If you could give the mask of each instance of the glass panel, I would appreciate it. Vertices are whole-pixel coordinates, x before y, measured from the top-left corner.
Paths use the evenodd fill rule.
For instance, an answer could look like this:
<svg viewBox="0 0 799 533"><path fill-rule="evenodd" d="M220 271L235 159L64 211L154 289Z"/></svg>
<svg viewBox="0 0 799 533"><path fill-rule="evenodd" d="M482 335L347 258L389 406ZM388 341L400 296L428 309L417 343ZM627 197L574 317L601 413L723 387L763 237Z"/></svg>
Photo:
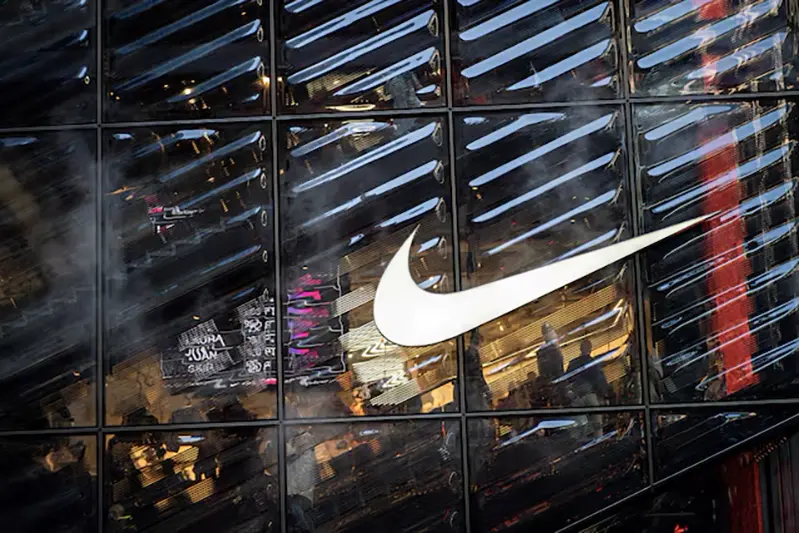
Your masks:
<svg viewBox="0 0 799 533"><path fill-rule="evenodd" d="M653 411L654 454L657 477L663 477L693 465L746 439L797 418L797 411L789 409L745 406L725 410L717 409L665 410Z"/></svg>
<svg viewBox="0 0 799 533"><path fill-rule="evenodd" d="M196 531L207 531L237 533L270 533L279 531L279 491L277 457L277 428L253 428L216 430L144 433L122 433L107 437L106 458L108 468L106 490L108 505L106 512L106 530L115 533L134 531L188 533Z"/></svg>
<svg viewBox="0 0 799 533"><path fill-rule="evenodd" d="M96 138L94 132L74 132L0 134L0 323L0 427L39 429L49 427L90 426L95 424L95 388L96 228Z"/></svg>
<svg viewBox="0 0 799 533"><path fill-rule="evenodd" d="M791 440L781 442L773 440L763 445L753 446L742 452L713 462L656 488L642 498L635 498L614 511L613 515L599 519L578 530L582 533L673 533L714 532L747 533L759 531L777 532L795 531L795 518L799 503L795 495L799 485L797 454L799 450L799 435L794 435Z"/></svg>
<svg viewBox="0 0 799 533"><path fill-rule="evenodd" d="M421 288L442 292L453 290L452 244L446 132L441 118L385 119L294 123L282 132L281 218L286 336L284 375L288 416L311 417L424 412L455 409L456 350L454 341L421 348L403 348L385 341L374 325L372 303L379 278L390 258L415 227L419 226L411 267Z"/></svg>
<svg viewBox="0 0 799 533"><path fill-rule="evenodd" d="M96 119L96 15L97 2L93 0L42 0L34 2L17 0L0 3L0 55L3 59L0 80L0 93L3 97L0 107L0 126L25 125L42 125L91 122Z"/></svg>
<svg viewBox="0 0 799 533"><path fill-rule="evenodd" d="M287 427L286 443L288 491L287 495L288 531L292 533L309 533L314 531L369 532L379 523L397 532L446 532L463 531L460 427L458 422L432 421L398 421L394 422L301 426Z"/></svg>
<svg viewBox="0 0 799 533"><path fill-rule="evenodd" d="M635 121L640 179L643 185L645 230L652 230L700 216L712 216L704 223L648 250L645 270L649 309L652 363L653 399L669 402L796 397L799 372L799 331L796 312L799 305L796 271L799 255L797 248L794 167L796 159L793 104L782 101L738 102L733 103L675 104L636 107Z"/></svg>
<svg viewBox="0 0 799 533"><path fill-rule="evenodd" d="M377 109L402 109L444 105L443 12L442 3L435 0L353 0L346 2L324 2L317 0L282 0L278 20L278 64L284 109L301 112L326 111L365 111Z"/></svg>
<svg viewBox="0 0 799 533"><path fill-rule="evenodd" d="M796 42L795 21L789 21L789 6L793 3L788 0L689 0L668 2L644 0L629 0L630 18L632 88L636 94L656 96L705 93L736 93L742 91L772 91L792 89L796 86Z"/></svg>
<svg viewBox="0 0 799 533"><path fill-rule="evenodd" d="M460 208L463 288L481 285L622 240L629 236L622 114L617 107L554 109L522 114L483 114L456 117L457 168ZM467 402L471 410L512 409L551 406L591 407L638 402L638 352L635 341L632 277L628 262L620 262L481 327L471 335L466 352Z"/></svg>
<svg viewBox="0 0 799 533"><path fill-rule="evenodd" d="M613 414L592 413L584 415L566 415L542 418L514 417L470 419L468 423L471 499L471 516L476 531L555 531L644 487L646 480L642 417L636 414L617 413Z"/></svg>
<svg viewBox="0 0 799 533"><path fill-rule="evenodd" d="M220 0L213 2L194 0L109 0L105 5L104 18L106 116L113 120L157 120L245 115L258 115L269 111L270 90L269 13L262 0Z"/></svg>
<svg viewBox="0 0 799 533"><path fill-rule="evenodd" d="M137 128L107 134L108 160L105 187L106 298L107 420L109 424L143 424L241 420L273 417L276 412L276 355L270 149L268 124L249 125Z"/></svg>
<svg viewBox="0 0 799 533"><path fill-rule="evenodd" d="M475 0L458 0L454 5L456 13L452 39L455 99L460 103L480 105L545 100L567 101L582 98L613 98L619 94L618 49L619 35L616 2L591 0L497 0L486 2Z"/></svg>
<svg viewBox="0 0 799 533"><path fill-rule="evenodd" d="M0 483L0 514L5 524L4 529L18 533L33 533L45 531L60 531L72 533L94 533L97 529L97 442L95 436L67 436L63 437L23 438L0 438L0 469L3 473Z"/></svg>

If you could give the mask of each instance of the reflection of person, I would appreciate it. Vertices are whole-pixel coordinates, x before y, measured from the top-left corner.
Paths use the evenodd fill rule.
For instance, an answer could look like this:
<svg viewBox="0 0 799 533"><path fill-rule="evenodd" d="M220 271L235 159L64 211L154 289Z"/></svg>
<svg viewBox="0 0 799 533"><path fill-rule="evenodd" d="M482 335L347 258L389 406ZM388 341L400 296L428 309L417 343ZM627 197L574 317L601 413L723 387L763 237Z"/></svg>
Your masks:
<svg viewBox="0 0 799 533"><path fill-rule="evenodd" d="M561 400L559 390L552 382L563 375L564 371L564 361L562 353L558 344L558 337L554 328L548 323L542 324L542 335L545 343L540 347L537 353L537 358L539 374L537 380L539 384L538 390L546 404L560 403Z"/></svg>
<svg viewBox="0 0 799 533"><path fill-rule="evenodd" d="M308 432L302 432L286 442L287 461L288 531L292 533L306 533L314 530L314 525L311 516L311 511L313 507L315 482L317 478L317 464L314 449L314 437Z"/></svg>
<svg viewBox="0 0 799 533"><path fill-rule="evenodd" d="M544 323L542 327L542 335L545 343L539 349L537 353L537 358L540 377L545 379L551 381L563 375L564 371L564 360L558 342L558 337L554 328L548 323Z"/></svg>
<svg viewBox="0 0 799 533"><path fill-rule="evenodd" d="M416 92L422 87L417 77L414 73L406 73L395 77L385 83L385 90L391 97L393 101L393 107L397 109L416 108L423 106Z"/></svg>
<svg viewBox="0 0 799 533"><path fill-rule="evenodd" d="M581 343L579 356L570 361L567 372L576 372L571 381L575 397L572 404L576 407L597 407L604 403L599 400L606 400L610 394L610 388L604 374L598 364L592 364L594 360L591 355L592 349L592 342L585 338ZM600 413L592 413L587 416L589 436L598 437L602 435L602 421Z"/></svg>

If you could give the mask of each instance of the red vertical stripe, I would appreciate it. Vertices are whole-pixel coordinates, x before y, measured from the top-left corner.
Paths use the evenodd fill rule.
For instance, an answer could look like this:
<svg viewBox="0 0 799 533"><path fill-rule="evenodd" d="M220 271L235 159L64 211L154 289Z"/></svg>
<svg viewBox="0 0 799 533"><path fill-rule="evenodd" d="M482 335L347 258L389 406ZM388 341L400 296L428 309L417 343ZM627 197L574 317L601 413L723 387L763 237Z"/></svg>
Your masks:
<svg viewBox="0 0 799 533"><path fill-rule="evenodd" d="M705 243L706 253L717 259L708 278L708 289L713 298L714 311L712 316L709 336L716 338L724 369L728 371L726 375L726 392L731 394L757 382L757 376L752 373L751 357L754 350L754 340L751 335L748 320L751 310L751 303L746 292L746 280L751 271L743 249L745 236L744 221L736 213L723 222L716 216L706 224L707 237ZM724 212L737 208L741 200L740 185L736 179L728 186L712 189L704 200L703 209L706 214ZM701 180L706 183L726 173L735 171L737 160L737 148L733 145L700 162ZM701 6L699 18L710 19L724 18L728 13L727 0L716 0ZM700 142L704 142L722 133L706 127L700 129ZM715 80L710 73L705 80L705 87L709 92L713 92ZM715 58L704 54L703 65L713 64Z"/></svg>

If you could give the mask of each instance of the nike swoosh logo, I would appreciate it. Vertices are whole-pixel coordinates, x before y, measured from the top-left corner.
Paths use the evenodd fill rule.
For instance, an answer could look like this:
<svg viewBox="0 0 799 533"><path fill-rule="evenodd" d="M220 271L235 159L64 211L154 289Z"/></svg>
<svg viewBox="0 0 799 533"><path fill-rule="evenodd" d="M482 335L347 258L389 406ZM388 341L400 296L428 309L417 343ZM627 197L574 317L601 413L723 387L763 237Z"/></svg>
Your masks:
<svg viewBox="0 0 799 533"><path fill-rule="evenodd" d="M382 336L394 344L412 347L430 345L456 337L519 308L556 290L684 230L708 218L700 217L570 258L464 291L442 294L429 292L419 287L412 277L409 267L410 252L418 227L403 244L391 260L380 281L375 295L373 311L375 323Z"/></svg>

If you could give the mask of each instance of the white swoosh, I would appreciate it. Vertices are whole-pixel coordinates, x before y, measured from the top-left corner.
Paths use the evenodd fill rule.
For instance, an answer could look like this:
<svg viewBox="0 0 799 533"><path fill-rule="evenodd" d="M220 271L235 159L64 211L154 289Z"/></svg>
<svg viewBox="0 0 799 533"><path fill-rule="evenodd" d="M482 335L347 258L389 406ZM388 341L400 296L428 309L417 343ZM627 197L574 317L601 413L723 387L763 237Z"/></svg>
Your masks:
<svg viewBox="0 0 799 533"><path fill-rule="evenodd" d="M615 244L464 291L444 294L431 293L420 288L412 278L409 268L410 251L417 228L403 244L391 260L379 283L374 301L374 321L381 334L388 340L400 346L427 346L455 337L508 313L562 287L675 234L708 218L700 217Z"/></svg>

